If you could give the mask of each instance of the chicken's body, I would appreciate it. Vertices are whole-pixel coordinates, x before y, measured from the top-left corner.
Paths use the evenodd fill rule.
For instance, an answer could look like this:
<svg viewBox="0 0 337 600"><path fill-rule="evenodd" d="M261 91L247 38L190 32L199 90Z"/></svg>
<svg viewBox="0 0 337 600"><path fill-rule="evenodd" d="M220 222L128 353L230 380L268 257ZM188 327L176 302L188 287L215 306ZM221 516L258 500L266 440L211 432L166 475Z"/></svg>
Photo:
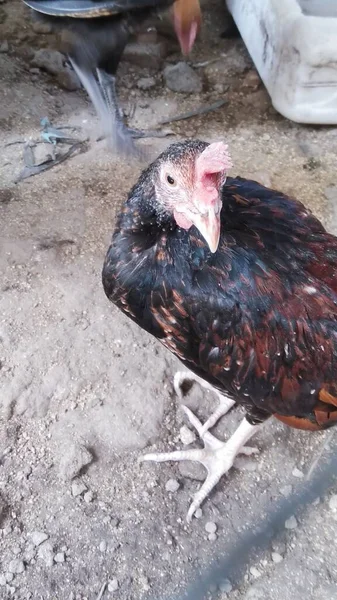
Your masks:
<svg viewBox="0 0 337 600"><path fill-rule="evenodd" d="M151 132L143 132L126 128L118 105L115 80L118 67L126 45L130 37L154 11L165 9L174 3L175 26L182 47L187 53L191 48L200 25L199 0L147 0L23 0L34 12L37 17L50 23L62 31L61 49L67 53L72 64L102 121L105 134L110 139L117 150L126 153L131 153L134 149L132 138L151 136Z"/></svg>
<svg viewBox="0 0 337 600"><path fill-rule="evenodd" d="M153 183L158 168L155 164L132 190L118 222L103 270L103 280L106 294L118 307L172 351L189 369L220 391L246 408L246 417L243 443L252 435L254 427L274 415L290 425L307 429L322 429L337 423L337 241L301 203L257 183L239 178L228 178L220 191L222 203L221 218L221 235L217 251L213 255L196 227L185 230L177 226L169 215L164 215L162 207L157 208ZM190 144L198 153L197 141L175 146L174 164L182 164L190 151ZM157 160L172 163L170 156L165 154Z"/></svg>

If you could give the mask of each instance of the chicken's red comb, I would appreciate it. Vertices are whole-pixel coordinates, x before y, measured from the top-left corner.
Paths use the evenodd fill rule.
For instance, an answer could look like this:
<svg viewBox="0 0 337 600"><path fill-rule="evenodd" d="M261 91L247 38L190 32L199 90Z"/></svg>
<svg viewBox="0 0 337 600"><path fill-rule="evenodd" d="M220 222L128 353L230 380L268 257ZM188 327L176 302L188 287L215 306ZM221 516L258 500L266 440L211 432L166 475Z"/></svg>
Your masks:
<svg viewBox="0 0 337 600"><path fill-rule="evenodd" d="M214 142L209 145L199 156L196 160L196 171L197 179L201 180L205 175L223 172L227 172L233 165L228 149L228 145L223 142Z"/></svg>

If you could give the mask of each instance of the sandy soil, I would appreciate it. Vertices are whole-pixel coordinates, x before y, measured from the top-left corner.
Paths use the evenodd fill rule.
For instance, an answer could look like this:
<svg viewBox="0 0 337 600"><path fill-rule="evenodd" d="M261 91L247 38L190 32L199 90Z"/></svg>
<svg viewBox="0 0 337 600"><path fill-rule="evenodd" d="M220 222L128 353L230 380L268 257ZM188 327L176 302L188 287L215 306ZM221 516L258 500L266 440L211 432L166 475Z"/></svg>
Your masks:
<svg viewBox="0 0 337 600"><path fill-rule="evenodd" d="M256 458L241 458L204 505L201 517L187 526L184 520L191 497L204 473L185 465L137 465L137 458L144 448L171 449L181 446L182 413L171 382L179 363L155 341L116 311L105 298L100 281L101 267L119 206L141 169L141 164L117 162L102 142L96 142L97 120L83 91L63 91L49 74L31 69L31 60L36 48L54 46L53 34L36 35L19 0L0 5L0 37L8 42L0 56L0 208L1 230L0 361L1 419L0 442L0 597L22 599L95 600L106 582L103 599L162 599L182 592L186 583L215 557L223 555L250 524L262 518L268 504L295 488L324 441L326 434L308 435L272 422L255 438L261 454ZM332 231L336 231L336 170L337 128L301 127L278 116L257 78L241 40L220 39L226 18L220 1L207 8L203 35L190 61L209 63L197 70L204 82L204 92L192 95L174 93L165 88L160 71L153 73L123 62L120 72L121 99L125 106L135 105L132 125L152 128L162 119L227 96L228 103L215 113L170 125L175 137L142 142L153 157L173 139L198 136L207 140L227 139L236 165L232 171L297 196L319 216ZM260 560L251 563L240 583L210 592L212 598L283 600L330 600L337 596L336 537L337 503L331 494L317 503L275 542ZM23 145L11 143L40 137L39 119L46 115L54 125L76 125L91 136L87 151L40 175L14 183L23 166ZM205 420L215 400L194 387L188 401ZM243 415L239 408L221 422L215 432L225 440ZM149 92L137 89L139 78L154 75L157 84ZM204 525L211 521L217 524L217 538L210 541ZM165 485L172 477L181 484L176 492L167 491ZM176 63L180 56L173 50L165 60Z"/></svg>

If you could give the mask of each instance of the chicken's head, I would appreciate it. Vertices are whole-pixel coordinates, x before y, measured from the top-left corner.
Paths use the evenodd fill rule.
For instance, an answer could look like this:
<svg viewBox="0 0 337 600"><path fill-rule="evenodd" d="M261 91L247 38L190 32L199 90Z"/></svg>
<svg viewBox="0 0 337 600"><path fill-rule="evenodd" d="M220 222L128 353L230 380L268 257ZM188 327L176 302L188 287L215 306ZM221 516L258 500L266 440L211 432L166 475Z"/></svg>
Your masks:
<svg viewBox="0 0 337 600"><path fill-rule="evenodd" d="M208 143L200 141L185 141L170 146L168 150L160 156L157 163L156 176L154 183L157 201L165 211L169 212L178 226L183 229L188 230L194 225L206 241L212 253L216 252L219 243L220 233L220 213L222 206L221 190L226 178L227 173L232 164L227 145L222 142Z"/></svg>

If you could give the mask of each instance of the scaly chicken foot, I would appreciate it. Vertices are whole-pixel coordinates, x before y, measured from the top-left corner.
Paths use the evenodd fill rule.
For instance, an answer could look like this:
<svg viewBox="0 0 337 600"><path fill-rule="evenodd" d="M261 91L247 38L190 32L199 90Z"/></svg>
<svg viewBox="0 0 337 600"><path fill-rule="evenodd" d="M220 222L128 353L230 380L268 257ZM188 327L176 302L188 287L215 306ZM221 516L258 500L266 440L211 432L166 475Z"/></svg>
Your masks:
<svg viewBox="0 0 337 600"><path fill-rule="evenodd" d="M201 449L195 449L165 453L151 453L140 457L139 462L150 461L158 462L173 461L181 461L185 460L196 461L202 464L207 469L207 476L202 486L194 496L186 517L188 522L190 522L195 512L206 498L224 474L226 474L233 465L235 457L239 454L251 455L258 452L257 448L249 447L244 445L258 429L261 425L252 425L244 418L240 425L227 442L223 442L218 439L208 431L203 431L203 425L187 406L182 407L190 422L195 427L205 447Z"/></svg>
<svg viewBox="0 0 337 600"><path fill-rule="evenodd" d="M128 127L124 122L124 117L123 110L120 108L116 88L116 77L101 69L97 69L97 77L107 106L112 117L117 123L120 135L127 137L128 136L134 139L157 137L166 137L167 133L158 131L146 131Z"/></svg>
<svg viewBox="0 0 337 600"><path fill-rule="evenodd" d="M219 420L223 416L235 405L235 401L229 398L217 390L210 384L190 371L179 371L175 373L173 384L174 389L178 397L183 401L184 395L183 389L186 384L189 386L195 382L199 384L203 388L216 394L219 400L219 406L201 427L200 436L202 439L203 434L214 426Z"/></svg>

